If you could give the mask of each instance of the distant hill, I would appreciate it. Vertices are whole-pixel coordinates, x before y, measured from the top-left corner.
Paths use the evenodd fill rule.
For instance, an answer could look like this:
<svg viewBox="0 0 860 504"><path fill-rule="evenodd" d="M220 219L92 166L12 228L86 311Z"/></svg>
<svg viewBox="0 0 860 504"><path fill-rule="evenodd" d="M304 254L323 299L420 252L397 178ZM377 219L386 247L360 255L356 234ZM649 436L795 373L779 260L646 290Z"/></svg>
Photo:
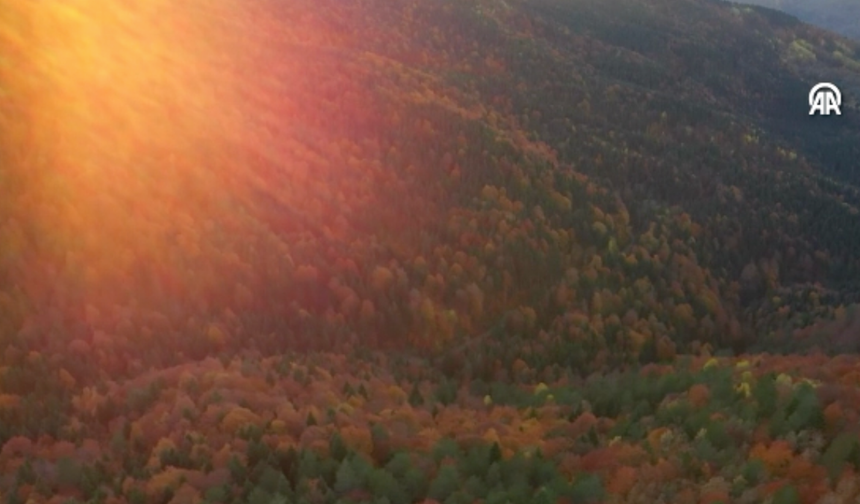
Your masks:
<svg viewBox="0 0 860 504"><path fill-rule="evenodd" d="M816 1L798 0L748 0L743 3L763 6L780 10L795 16L806 22L820 26L856 40L860 40L860 3L853 0L820 0Z"/></svg>

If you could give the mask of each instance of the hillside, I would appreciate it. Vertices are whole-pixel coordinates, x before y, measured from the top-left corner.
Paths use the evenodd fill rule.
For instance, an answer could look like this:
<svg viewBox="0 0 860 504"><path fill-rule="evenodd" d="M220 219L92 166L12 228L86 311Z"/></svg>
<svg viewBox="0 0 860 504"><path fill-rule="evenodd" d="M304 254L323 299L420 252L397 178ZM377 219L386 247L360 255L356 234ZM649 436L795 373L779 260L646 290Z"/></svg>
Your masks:
<svg viewBox="0 0 860 504"><path fill-rule="evenodd" d="M750 0L742 3L757 5L780 10L797 17L807 23L814 24L856 40L860 40L860 4L849 0L828 0L813 2L809 2L801 0Z"/></svg>
<svg viewBox="0 0 860 504"><path fill-rule="evenodd" d="M860 45L772 11L695 0L437 0L155 1L73 0L59 4L13 0L0 18L0 316L0 491L11 502L272 502L429 502L757 502L769 495L780 502L814 502L857 494L856 309L860 294L860 104ZM846 97L840 117L809 117L806 93L819 81L837 82Z"/></svg>

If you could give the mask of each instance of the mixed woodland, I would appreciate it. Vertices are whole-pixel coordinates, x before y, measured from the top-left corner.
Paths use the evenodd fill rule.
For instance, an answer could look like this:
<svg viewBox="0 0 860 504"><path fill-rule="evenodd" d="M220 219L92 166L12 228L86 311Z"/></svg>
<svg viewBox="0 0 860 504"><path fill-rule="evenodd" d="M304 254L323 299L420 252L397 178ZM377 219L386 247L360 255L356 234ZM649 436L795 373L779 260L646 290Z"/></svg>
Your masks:
<svg viewBox="0 0 860 504"><path fill-rule="evenodd" d="M860 44L774 11L706 0L188 0L35 2L8 0L0 16L0 495L8 503L196 504L201 503L395 504L618 503L839 503L860 500L860 107ZM809 117L806 93L818 81L839 82L845 96L840 117Z"/></svg>
<svg viewBox="0 0 860 504"><path fill-rule="evenodd" d="M799 0L750 0L744 3L762 6L773 9L777 9L793 15L806 22L820 26L855 40L860 40L860 6L849 0L827 0L813 4L803 2Z"/></svg>

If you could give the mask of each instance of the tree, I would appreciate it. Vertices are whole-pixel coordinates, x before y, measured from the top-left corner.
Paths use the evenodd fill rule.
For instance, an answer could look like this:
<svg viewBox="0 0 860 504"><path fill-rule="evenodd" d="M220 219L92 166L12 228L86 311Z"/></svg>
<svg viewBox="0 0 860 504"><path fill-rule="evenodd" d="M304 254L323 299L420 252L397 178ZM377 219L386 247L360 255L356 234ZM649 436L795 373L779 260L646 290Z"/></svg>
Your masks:
<svg viewBox="0 0 860 504"><path fill-rule="evenodd" d="M365 479L361 469L356 462L357 457L351 457L343 460L339 466L336 475L334 487L335 491L342 493L346 493L364 488Z"/></svg>
<svg viewBox="0 0 860 504"><path fill-rule="evenodd" d="M597 475L591 474L585 474L577 479L573 484L570 491L571 495L575 502L590 503L594 503L601 502L605 496L605 492L601 480Z"/></svg>
<svg viewBox="0 0 860 504"><path fill-rule="evenodd" d="M418 382L414 382L408 398L408 401L411 406L416 407L423 405L425 401L420 391L418 386Z"/></svg>
<svg viewBox="0 0 860 504"><path fill-rule="evenodd" d="M408 502L409 500L400 482L389 472L385 469L374 469L369 475L367 483L369 488L374 495L389 499L387 500L392 503Z"/></svg>
<svg viewBox="0 0 860 504"><path fill-rule="evenodd" d="M460 475L457 466L447 464L440 467L435 477L431 482L428 491L428 497L443 502L452 494L457 491L460 485Z"/></svg>
<svg viewBox="0 0 860 504"><path fill-rule="evenodd" d="M348 453L348 449L344 442L343 438L341 436L340 432L336 431L331 435L329 446L329 456L341 463L345 459Z"/></svg>
<svg viewBox="0 0 860 504"><path fill-rule="evenodd" d="M800 494L795 486L791 485L785 485L775 492L772 500L773 504L801 504Z"/></svg>

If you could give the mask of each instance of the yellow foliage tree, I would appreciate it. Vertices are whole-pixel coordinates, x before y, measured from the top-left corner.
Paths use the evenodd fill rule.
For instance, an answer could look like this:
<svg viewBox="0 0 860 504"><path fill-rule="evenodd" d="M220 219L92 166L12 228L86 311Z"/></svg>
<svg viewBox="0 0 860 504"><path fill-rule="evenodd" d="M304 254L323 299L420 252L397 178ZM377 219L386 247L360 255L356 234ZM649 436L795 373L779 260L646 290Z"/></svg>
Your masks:
<svg viewBox="0 0 860 504"><path fill-rule="evenodd" d="M261 417L246 408L240 407L234 407L224 417L221 422L221 429L232 435L235 435L239 429L249 425L260 425L262 421Z"/></svg>
<svg viewBox="0 0 860 504"><path fill-rule="evenodd" d="M158 470L162 468L161 463L161 458L162 454L171 450L176 450L177 448L176 444L168 438L161 438L151 452L147 465L148 469Z"/></svg>
<svg viewBox="0 0 860 504"><path fill-rule="evenodd" d="M370 430L350 425L344 427L341 431L341 436L346 446L359 453L370 455L373 450L373 441L371 435Z"/></svg>
<svg viewBox="0 0 860 504"><path fill-rule="evenodd" d="M394 275L390 269L382 266L377 266L374 270L371 277L371 284L373 288L379 291L384 291L390 286L394 279Z"/></svg>
<svg viewBox="0 0 860 504"><path fill-rule="evenodd" d="M151 477L146 486L146 494L151 500L160 499L168 491L175 490L179 485L185 473L183 470L172 467L168 467L163 471Z"/></svg>

